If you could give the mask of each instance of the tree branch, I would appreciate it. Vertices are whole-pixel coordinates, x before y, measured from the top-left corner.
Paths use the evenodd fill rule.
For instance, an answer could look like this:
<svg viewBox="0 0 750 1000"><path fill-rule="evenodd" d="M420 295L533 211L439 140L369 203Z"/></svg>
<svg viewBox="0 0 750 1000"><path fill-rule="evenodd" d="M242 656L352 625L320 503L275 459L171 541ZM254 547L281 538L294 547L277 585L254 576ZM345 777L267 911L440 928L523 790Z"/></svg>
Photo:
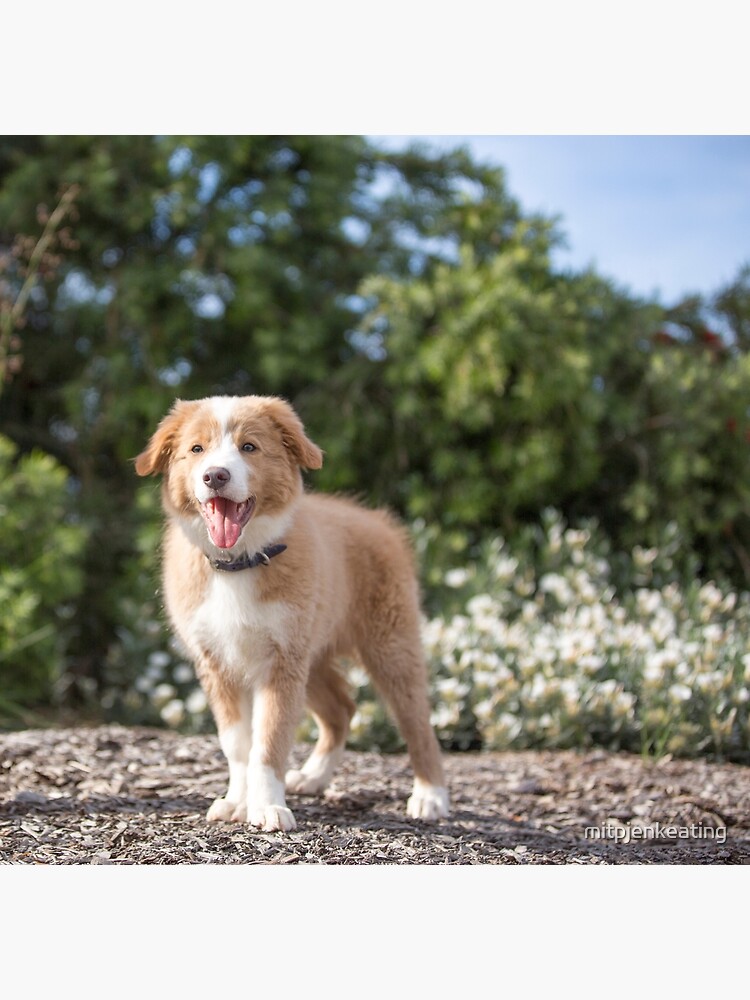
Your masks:
<svg viewBox="0 0 750 1000"><path fill-rule="evenodd" d="M79 189L79 185L72 185L63 192L56 207L47 220L43 230L29 258L26 275L15 301L9 302L0 301L0 393L5 382L13 332L23 315L30 295L36 282L41 265L54 240L57 230L70 209Z"/></svg>

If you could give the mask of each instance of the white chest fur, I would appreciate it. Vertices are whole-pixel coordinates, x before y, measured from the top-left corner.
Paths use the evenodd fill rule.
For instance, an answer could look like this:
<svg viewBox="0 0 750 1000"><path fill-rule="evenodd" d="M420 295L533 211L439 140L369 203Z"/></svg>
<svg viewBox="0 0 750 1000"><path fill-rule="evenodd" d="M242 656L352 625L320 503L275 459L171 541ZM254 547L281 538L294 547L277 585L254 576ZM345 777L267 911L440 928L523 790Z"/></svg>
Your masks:
<svg viewBox="0 0 750 1000"><path fill-rule="evenodd" d="M217 572L212 573L204 599L195 610L185 629L185 639L192 650L209 655L220 667L246 683L258 682L271 665L274 648L286 646L288 610L283 602L260 602L257 597L257 572L263 572L261 568L231 573Z"/></svg>

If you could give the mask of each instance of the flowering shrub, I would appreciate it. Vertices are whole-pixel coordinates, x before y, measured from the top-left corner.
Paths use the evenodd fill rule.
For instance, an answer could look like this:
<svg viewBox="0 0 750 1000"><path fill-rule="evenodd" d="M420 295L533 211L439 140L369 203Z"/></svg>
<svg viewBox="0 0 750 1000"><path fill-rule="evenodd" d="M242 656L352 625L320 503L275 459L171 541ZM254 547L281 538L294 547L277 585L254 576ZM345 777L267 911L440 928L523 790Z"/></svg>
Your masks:
<svg viewBox="0 0 750 1000"><path fill-rule="evenodd" d="M427 621L423 635L435 678L434 723L442 740L450 745L478 745L492 749L602 746L645 753L690 755L714 753L741 760L750 755L748 708L750 672L750 596L694 577L681 586L674 564L680 541L672 528L659 549L635 549L629 562L612 559L594 524L575 530L566 527L558 513L546 511L539 531L531 531L512 549L500 538L487 543L475 565L447 573L445 583L461 593L462 611Z"/></svg>
<svg viewBox="0 0 750 1000"><path fill-rule="evenodd" d="M628 559L614 556L594 523L570 529L555 511L546 511L540 527L528 529L512 546L500 538L489 539L471 564L447 571L430 601L445 609L424 623L424 640L432 675L433 723L442 743L449 748L585 748L593 745L657 755L719 754L738 761L750 758L750 595L699 578L676 563L681 551L680 536L671 528L657 549L636 548ZM192 732L213 728L209 711L191 668L176 648L148 652L145 668L125 696L123 706L154 721ZM364 669L348 665L357 708L350 735L351 747L393 750L403 746ZM147 624L151 639L164 634L153 607ZM314 723L304 723L299 737L314 738Z"/></svg>
<svg viewBox="0 0 750 1000"><path fill-rule="evenodd" d="M135 621L136 607L131 608L133 621L120 629L119 643L111 649L106 667L110 682L102 698L102 706L108 716L122 722L137 724L163 725L186 732L204 732L213 730L213 723L205 695L197 680L193 666L184 656L176 641L170 639L155 602L147 601L140 608L141 618ZM131 683L133 662L139 662L143 665Z"/></svg>

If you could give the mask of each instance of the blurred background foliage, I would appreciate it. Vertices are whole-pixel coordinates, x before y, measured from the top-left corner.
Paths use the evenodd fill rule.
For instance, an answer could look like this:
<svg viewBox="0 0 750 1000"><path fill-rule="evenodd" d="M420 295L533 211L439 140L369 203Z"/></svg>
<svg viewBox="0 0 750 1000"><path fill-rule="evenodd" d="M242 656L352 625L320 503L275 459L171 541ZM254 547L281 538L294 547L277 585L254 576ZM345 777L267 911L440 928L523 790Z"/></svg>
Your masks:
<svg viewBox="0 0 750 1000"><path fill-rule="evenodd" d="M746 589L750 575L750 266L710 298L666 304L639 299L592 272L561 272L551 265L551 251L565 237L554 220L525 212L507 190L502 169L480 166L463 150L440 156L418 146L400 154L380 152L360 136L0 137L0 718L5 725L38 720L61 708L140 720L134 683L149 662L157 684L166 642L158 592L159 487L136 479L131 462L175 397L275 392L291 400L327 458L309 484L391 506L419 530L427 612L440 614L445 572L473 560L490 537L518 538L552 506L570 524L594 517L614 553L657 544L667 529L679 532L683 570Z"/></svg>

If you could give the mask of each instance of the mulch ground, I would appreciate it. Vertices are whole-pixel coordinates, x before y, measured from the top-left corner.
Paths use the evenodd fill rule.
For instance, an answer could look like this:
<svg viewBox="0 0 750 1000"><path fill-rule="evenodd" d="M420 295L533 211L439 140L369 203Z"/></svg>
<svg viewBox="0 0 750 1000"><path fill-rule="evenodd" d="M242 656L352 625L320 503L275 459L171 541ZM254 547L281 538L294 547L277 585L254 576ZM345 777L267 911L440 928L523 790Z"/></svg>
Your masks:
<svg viewBox="0 0 750 1000"><path fill-rule="evenodd" d="M404 810L412 780L406 756L348 752L331 788L322 799L289 796L299 827L291 833L264 833L240 824L207 824L204 817L209 804L225 789L226 769L216 736L183 736L160 730L108 726L89 728L47 729L0 734L0 864L135 864L139 865L210 864L459 865L580 864L724 865L750 863L750 768L735 764L667 759L651 762L635 756L602 752L489 752L445 755L454 812L449 819L431 825L408 819ZM293 764L298 767L309 747L295 749Z"/></svg>

